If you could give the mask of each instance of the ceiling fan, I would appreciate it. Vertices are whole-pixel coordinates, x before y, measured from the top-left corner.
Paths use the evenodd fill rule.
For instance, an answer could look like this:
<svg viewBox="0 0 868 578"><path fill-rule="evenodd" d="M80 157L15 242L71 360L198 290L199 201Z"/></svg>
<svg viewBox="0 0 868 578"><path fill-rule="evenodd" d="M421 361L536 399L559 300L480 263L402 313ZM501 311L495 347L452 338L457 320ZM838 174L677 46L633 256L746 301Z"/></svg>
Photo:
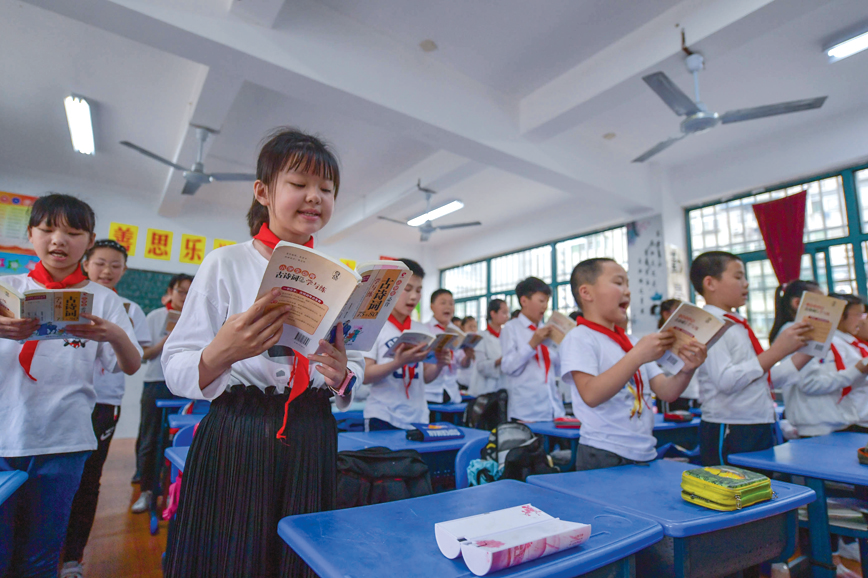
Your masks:
<svg viewBox="0 0 868 578"><path fill-rule="evenodd" d="M727 124L814 109L822 107L827 96L785 102L750 108L733 110L721 114L710 112L700 98L698 73L705 67L703 55L685 50L688 54L685 60L687 68L693 75L695 100L691 99L675 85L665 73L658 72L642 77L646 84L679 116L685 117L680 126L682 135L662 141L631 162L644 162L689 135L706 131L720 124Z"/></svg>
<svg viewBox="0 0 868 578"><path fill-rule="evenodd" d="M182 195L194 195L202 185L219 181L256 181L256 175L245 173L205 173L203 163L204 145L211 134L218 134L218 131L202 126L192 125L196 130L196 136L198 143L198 149L196 161L190 169L186 168L130 142L121 140L120 144L132 149L146 156L166 165L183 172L183 176L186 182L181 192Z"/></svg>
<svg viewBox="0 0 868 578"><path fill-rule="evenodd" d="M417 227L420 232L420 241L424 242L429 240L432 233L438 230L446 230L481 225L481 222L477 221L453 224L449 225L434 226L430 218ZM423 187L420 179L417 183L416 188L426 196L426 205L425 212L421 215L427 215L431 213L431 199L437 192L429 188ZM380 219L396 223L407 226L414 226L402 221L383 216L379 216Z"/></svg>

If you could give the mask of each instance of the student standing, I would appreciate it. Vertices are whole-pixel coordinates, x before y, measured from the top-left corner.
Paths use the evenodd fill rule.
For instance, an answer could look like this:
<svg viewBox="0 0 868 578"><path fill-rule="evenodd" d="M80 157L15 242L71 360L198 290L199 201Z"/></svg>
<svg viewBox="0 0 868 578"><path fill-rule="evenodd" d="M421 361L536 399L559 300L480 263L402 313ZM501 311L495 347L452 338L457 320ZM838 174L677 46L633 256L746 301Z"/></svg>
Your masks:
<svg viewBox="0 0 868 578"><path fill-rule="evenodd" d="M811 358L806 354L796 354L785 360L805 344L809 324L803 323L795 324L780 332L771 347L764 351L750 325L735 311L746 303L749 286L741 259L731 253L712 251L699 255L691 265L690 278L694 289L706 300L705 310L733 324L709 351L707 361L697 372L703 411L700 429L701 458L703 465L723 465L728 454L763 450L774 446L774 425L776 418L773 387L783 388Z"/></svg>
<svg viewBox="0 0 868 578"><path fill-rule="evenodd" d="M486 329L482 334L482 341L476 346L476 370L474 374L469 393L474 396L478 396L496 391L502 388L502 373L501 369L502 351L500 340L500 334L503 326L509 319L509 310L505 301L501 299L492 299L489 303L487 309L487 322Z"/></svg>
<svg viewBox="0 0 868 578"><path fill-rule="evenodd" d="M315 574L277 535L277 522L285 516L334 509L336 502L337 429L329 398L335 396L337 409L345 409L352 401L351 389L357 377L364 379L364 360L361 352L345 352L342 331L338 331L334 346L321 340L316 354L305 357L293 354L289 366L262 355L278 343L289 316L289 306L268 307L281 294L277 289L257 299L257 293L273 249L280 240L312 247L314 234L331 219L340 182L337 158L319 139L292 129L277 129L265 142L258 157L253 203L247 218L253 240L214 251L206 256L191 287L181 319L165 344L162 359L168 386L177 396L213 400L209 413L202 419L189 451L175 523L167 545L165 575L170 578L240 576L297 577Z"/></svg>
<svg viewBox="0 0 868 578"><path fill-rule="evenodd" d="M473 349L462 349L450 354L451 358L448 363L440 366L437 377L430 382L426 381L426 398L429 403L457 403L461 401L461 396L457 381L457 374L459 369L469 367L475 356ZM456 328L452 322L454 310L454 299L452 293L446 289L437 289L432 294L430 301L433 317L428 323L428 330L436 336L445 332L450 326ZM433 362L428 364L434 366Z"/></svg>
<svg viewBox="0 0 868 578"><path fill-rule="evenodd" d="M94 372L97 361L110 372L134 373L140 367L141 351L136 344L133 329L119 298L110 290L88 280L78 266L86 250L93 244L95 219L92 209L83 201L67 195L49 194L38 199L33 205L28 228L28 237L40 260L29 274L2 277L2 281L21 292L45 289L80 289L93 295L92 312L81 325L68 327L69 339L19 342L27 339L40 324L35 319L15 319L0 315L0 425L0 471L25 471L29 478L0 508L0 576L56 577L61 547L65 536L72 502L78 488L86 459L97 446L91 419L95 403Z"/></svg>
<svg viewBox="0 0 868 578"><path fill-rule="evenodd" d="M502 328L500 336L502 351L501 369L504 375L503 383L508 392L508 418L530 422L539 421L549 421L566 415L556 381L561 366L557 347L543 343L551 336L552 326L543 326L543 320L551 295L551 287L537 277L529 277L517 284L516 291L521 309L517 318L506 323Z"/></svg>
<svg viewBox="0 0 868 578"><path fill-rule="evenodd" d="M465 391L469 390L475 371L475 356L476 350L474 347L474 357L467 366L460 366L457 371L456 380L460 391ZM478 324L474 316L467 316L461 320L459 327L466 334L478 334Z"/></svg>
<svg viewBox="0 0 868 578"><path fill-rule="evenodd" d="M577 320L578 327L567 334L561 345L561 369L564 381L573 384L572 394L574 415L583 423L577 458L577 470L590 470L652 460L656 458L656 441L653 435L654 413L650 406L651 392L667 402L677 399L688 385L697 367L702 364L706 356L705 346L696 342L685 345L680 353L685 366L677 375L666 377L654 362L675 342L672 333L653 333L634 343L621 326L626 320L631 295L626 271L612 259L598 258L580 262L571 273L571 291L583 313Z"/></svg>

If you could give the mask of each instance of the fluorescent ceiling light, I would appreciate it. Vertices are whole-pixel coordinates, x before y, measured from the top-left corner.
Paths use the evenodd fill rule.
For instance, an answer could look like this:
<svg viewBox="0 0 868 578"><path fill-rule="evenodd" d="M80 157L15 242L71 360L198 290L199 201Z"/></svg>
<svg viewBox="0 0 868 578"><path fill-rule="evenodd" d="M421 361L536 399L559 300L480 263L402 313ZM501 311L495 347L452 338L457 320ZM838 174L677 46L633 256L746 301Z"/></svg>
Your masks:
<svg viewBox="0 0 868 578"><path fill-rule="evenodd" d="M449 214L461 209L464 207L463 202L455 200L435 209L407 221L407 224L414 227L419 226L430 220L431 221Z"/></svg>
<svg viewBox="0 0 868 578"><path fill-rule="evenodd" d="M830 63L844 59L855 54L868 49L868 31L836 44L826 50Z"/></svg>
<svg viewBox="0 0 868 578"><path fill-rule="evenodd" d="M72 143L74 150L81 153L91 155L95 155L95 149L90 106L88 102L83 98L70 95L64 99L64 105L66 112Z"/></svg>

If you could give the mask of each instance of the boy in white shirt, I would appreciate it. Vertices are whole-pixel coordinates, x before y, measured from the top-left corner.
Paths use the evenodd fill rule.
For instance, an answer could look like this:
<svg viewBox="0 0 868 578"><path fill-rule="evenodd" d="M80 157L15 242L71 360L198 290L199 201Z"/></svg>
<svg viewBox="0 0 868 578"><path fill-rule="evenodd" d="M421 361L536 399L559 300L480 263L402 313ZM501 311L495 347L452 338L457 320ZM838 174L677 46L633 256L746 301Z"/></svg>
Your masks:
<svg viewBox="0 0 868 578"><path fill-rule="evenodd" d="M456 380L461 391L466 391L470 389L476 369L475 365L476 361L475 356L468 366L459 368L457 373ZM478 334L478 325L474 316L467 316L460 321L459 328L466 334ZM476 348L473 348L474 356L476 355Z"/></svg>
<svg viewBox="0 0 868 578"><path fill-rule="evenodd" d="M458 368L469 368L474 358L474 351L470 349L461 349L453 354L449 352L452 358L445 364L441 364L436 378L431 381L426 381L426 398L429 403L458 403L462 400L457 381ZM443 333L450 327L457 328L452 322L455 306L452 292L446 289L437 289L432 294L430 301L433 317L428 323L428 330L435 335ZM435 366L430 358L428 365Z"/></svg>
<svg viewBox="0 0 868 578"><path fill-rule="evenodd" d="M486 329L482 334L482 340L475 349L476 357L475 370L469 393L473 396L477 396L498 391L502 386L502 373L501 369L502 355L500 336L502 327L509 319L509 310L505 301L501 299L493 299L488 303L487 314L487 324Z"/></svg>
<svg viewBox="0 0 868 578"><path fill-rule="evenodd" d="M508 392L508 419L530 422L549 421L566 415L558 390L556 380L560 367L560 360L557 346L544 344L551 334L552 327L541 324L551 296L551 287L537 277L528 277L516 285L516 292L521 308L519 315L504 325L500 334L502 352L501 369L503 373L503 383Z"/></svg>
<svg viewBox="0 0 868 578"><path fill-rule="evenodd" d="M656 459L656 441L653 435L654 415L651 405L651 391L665 401L675 401L688 385L695 370L706 358L705 346L696 342L684 346L679 353L686 365L677 375L666 377L655 363L674 342L672 333L651 333L634 344L621 326L626 323L630 297L627 272L613 259L599 258L580 262L571 274L571 291L584 315L577 318L578 327L567 334L561 345L561 370L564 382L572 384L573 411L582 424L576 467L578 471L605 468Z"/></svg>
<svg viewBox="0 0 868 578"><path fill-rule="evenodd" d="M788 380L797 378L798 372L812 358L799 352L786 360L806 343L806 333L810 327L806 322L795 324L780 332L770 348L765 352L747 321L734 311L746 303L749 287L742 260L732 253L713 251L699 255L691 265L690 278L694 289L706 300L705 310L732 324L709 352L707 361L697 372L703 411L700 429L701 460L703 465L723 465L728 454L763 450L774 446L773 424L777 420L772 386L783 388Z"/></svg>

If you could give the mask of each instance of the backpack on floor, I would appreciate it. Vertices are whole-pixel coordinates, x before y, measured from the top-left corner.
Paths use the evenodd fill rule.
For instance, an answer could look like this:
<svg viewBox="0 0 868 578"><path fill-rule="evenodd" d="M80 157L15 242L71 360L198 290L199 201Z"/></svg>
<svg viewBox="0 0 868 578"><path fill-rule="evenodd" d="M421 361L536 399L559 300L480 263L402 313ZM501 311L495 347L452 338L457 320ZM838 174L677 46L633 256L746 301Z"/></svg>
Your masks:
<svg viewBox="0 0 868 578"><path fill-rule="evenodd" d="M542 438L533 433L528 426L515 422L505 422L500 424L491 432L488 443L481 452L481 459L486 460L492 460L498 463L501 474L497 479L510 479L524 481L528 476L555 473L561 470L553 466L549 458L544 451ZM482 471L480 477L486 479L488 472Z"/></svg>
<svg viewBox="0 0 868 578"><path fill-rule="evenodd" d="M344 451L337 454L337 509L382 503L433 494L428 467L416 450L393 451L383 447L376 447L355 451Z"/></svg>
<svg viewBox="0 0 868 578"><path fill-rule="evenodd" d="M467 405L463 418L465 427L491 431L499 424L507 421L507 409L508 395L506 389L502 389L495 392L484 394L479 396Z"/></svg>

